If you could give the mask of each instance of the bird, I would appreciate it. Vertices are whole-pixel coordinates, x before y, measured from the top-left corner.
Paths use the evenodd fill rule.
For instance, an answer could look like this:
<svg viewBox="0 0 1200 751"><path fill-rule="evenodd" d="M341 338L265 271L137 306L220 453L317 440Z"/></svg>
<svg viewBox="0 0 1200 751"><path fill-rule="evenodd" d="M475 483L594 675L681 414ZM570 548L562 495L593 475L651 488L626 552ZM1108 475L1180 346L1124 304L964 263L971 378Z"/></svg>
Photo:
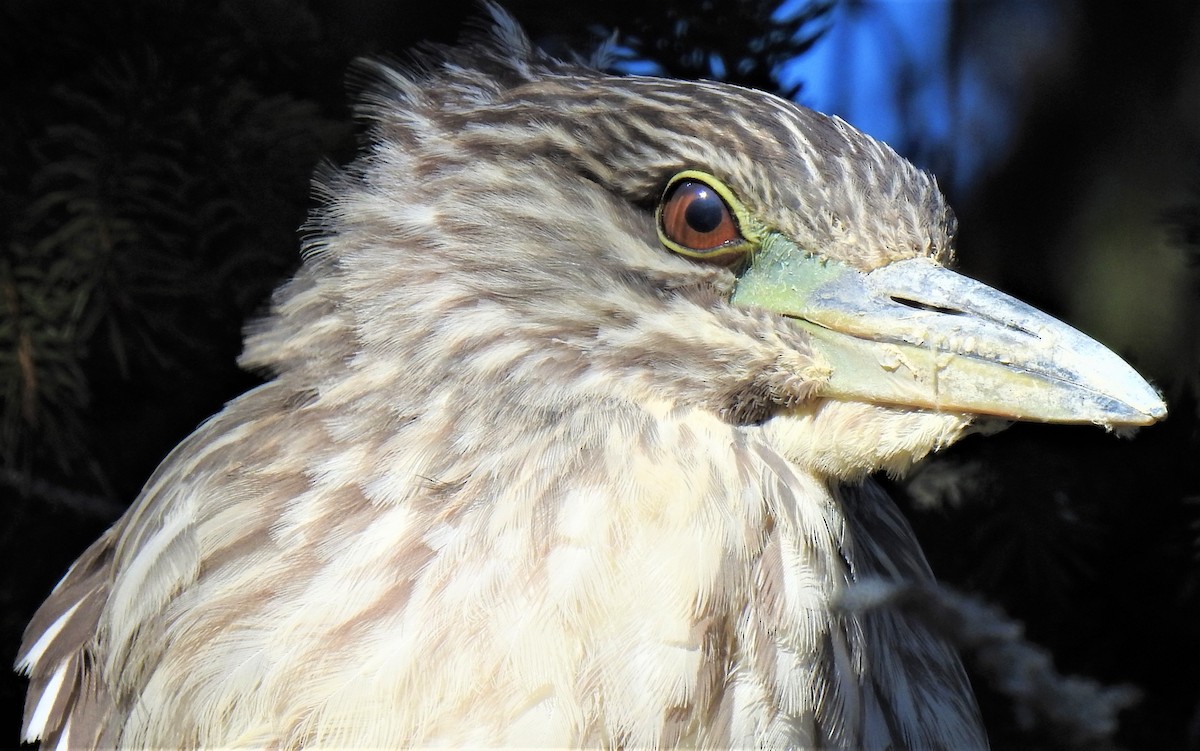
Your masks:
<svg viewBox="0 0 1200 751"><path fill-rule="evenodd" d="M723 83L617 75L540 52L508 14L493 8L490 20L458 44L428 49L410 64L374 63L360 97L364 145L350 165L324 168L314 180L321 204L306 226L302 265L248 330L241 364L266 379L212 416L165 458L127 512L75 562L29 623L16 665L30 676L22 736L47 748L341 748L476 747L984 749L988 743L968 679L955 650L932 627L896 609L848 612L837 605L847 588L874 577L923 585L933 577L909 525L872 475L898 474L963 437L1027 420L1132 429L1166 417L1162 395L1112 351L1058 320L953 270L956 221L934 178L846 122L763 92Z"/></svg>

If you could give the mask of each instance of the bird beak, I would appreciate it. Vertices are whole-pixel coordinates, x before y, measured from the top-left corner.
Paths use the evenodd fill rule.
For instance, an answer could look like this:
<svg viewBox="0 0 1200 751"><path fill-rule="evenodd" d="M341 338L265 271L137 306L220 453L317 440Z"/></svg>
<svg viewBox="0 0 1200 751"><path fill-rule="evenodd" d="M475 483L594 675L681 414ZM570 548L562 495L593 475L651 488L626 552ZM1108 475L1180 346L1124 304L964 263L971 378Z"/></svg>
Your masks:
<svg viewBox="0 0 1200 751"><path fill-rule="evenodd" d="M1099 424L1109 428L1152 424L1166 416L1166 406L1158 392L1112 351L1069 326L1005 294L923 258L904 259L865 273L842 263L806 253L780 235L770 233L739 280L732 299L735 304L760 307L792 318L812 336L813 343L831 366L831 377L822 394L834 398L1050 422Z"/></svg>

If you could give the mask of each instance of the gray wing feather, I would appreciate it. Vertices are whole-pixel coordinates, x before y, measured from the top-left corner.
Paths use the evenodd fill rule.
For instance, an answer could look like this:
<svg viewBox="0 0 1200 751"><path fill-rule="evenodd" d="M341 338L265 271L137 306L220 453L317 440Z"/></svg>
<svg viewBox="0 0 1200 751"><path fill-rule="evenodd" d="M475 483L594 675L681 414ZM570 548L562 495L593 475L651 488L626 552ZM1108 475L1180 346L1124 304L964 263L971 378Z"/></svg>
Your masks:
<svg viewBox="0 0 1200 751"><path fill-rule="evenodd" d="M912 616L890 608L876 608L855 615L867 680L862 689L864 748L946 749L950 751L986 749L988 745L970 684L956 651L941 637ZM839 489L849 529L847 557L854 580L874 578L932 586L934 578L908 522L890 498L876 483L869 481L862 485Z"/></svg>
<svg viewBox="0 0 1200 751"><path fill-rule="evenodd" d="M113 549L117 534L115 526L89 547L70 569L27 626L16 662L17 669L31 676L22 725L22 739L29 742L41 739L43 749L93 747L102 743L100 736L108 724L107 719L113 709L113 702L95 668L97 625L108 597Z"/></svg>

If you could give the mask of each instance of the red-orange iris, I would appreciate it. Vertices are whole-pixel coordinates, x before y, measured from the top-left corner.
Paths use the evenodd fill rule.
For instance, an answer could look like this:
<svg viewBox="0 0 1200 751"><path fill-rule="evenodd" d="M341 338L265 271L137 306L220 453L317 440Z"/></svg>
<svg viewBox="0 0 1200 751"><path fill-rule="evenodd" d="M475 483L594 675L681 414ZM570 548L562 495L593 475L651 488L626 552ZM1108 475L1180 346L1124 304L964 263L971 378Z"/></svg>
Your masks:
<svg viewBox="0 0 1200 751"><path fill-rule="evenodd" d="M726 245L741 242L742 237L732 212L723 198L713 188L698 180L684 179L674 184L665 197L661 212L661 222L663 234L666 238L684 248L700 252L715 250Z"/></svg>

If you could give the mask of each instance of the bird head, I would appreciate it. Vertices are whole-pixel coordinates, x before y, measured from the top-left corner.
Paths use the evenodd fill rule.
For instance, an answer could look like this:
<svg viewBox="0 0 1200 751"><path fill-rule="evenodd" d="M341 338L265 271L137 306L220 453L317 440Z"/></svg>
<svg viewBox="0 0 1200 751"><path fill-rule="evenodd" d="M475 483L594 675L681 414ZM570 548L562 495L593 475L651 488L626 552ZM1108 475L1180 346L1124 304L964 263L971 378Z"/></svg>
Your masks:
<svg viewBox="0 0 1200 751"><path fill-rule="evenodd" d="M276 301L283 314L251 335L244 363L287 374L331 358L347 402L373 397L401 414L407 404L454 403L507 420L543 419L597 400L622 400L650 410L695 409L769 437L791 458L823 476L847 480L880 469L896 471L967 433L1011 420L1092 423L1110 428L1151 424L1166 415L1160 395L1116 355L1076 330L952 269L955 220L933 178L848 124L765 93L723 84L614 76L547 58L501 15L489 37L432 57L413 72L377 66L360 108L369 125L367 153L345 171L324 177L327 206L315 218L304 269Z"/></svg>

